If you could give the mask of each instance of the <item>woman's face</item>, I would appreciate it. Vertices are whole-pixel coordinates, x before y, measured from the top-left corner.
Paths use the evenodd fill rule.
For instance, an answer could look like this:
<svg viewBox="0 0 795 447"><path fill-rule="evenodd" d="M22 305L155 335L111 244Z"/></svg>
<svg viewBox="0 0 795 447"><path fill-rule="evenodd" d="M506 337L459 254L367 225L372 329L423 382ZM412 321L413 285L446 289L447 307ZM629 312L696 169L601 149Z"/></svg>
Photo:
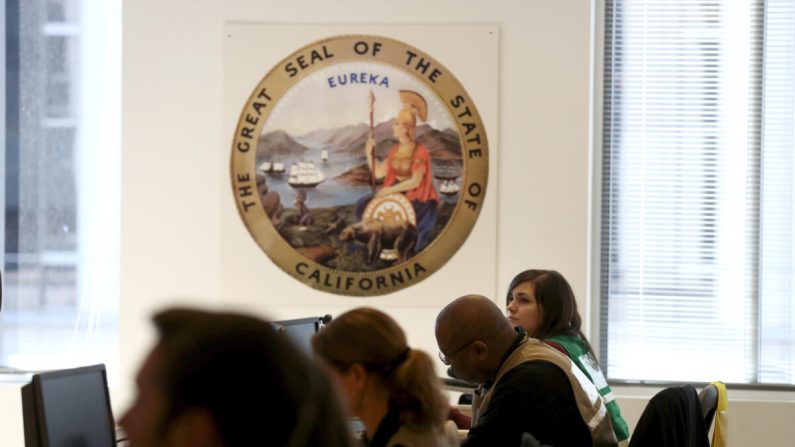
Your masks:
<svg viewBox="0 0 795 447"><path fill-rule="evenodd" d="M402 122L395 120L393 126L393 133L395 138L400 139L408 137L408 123Z"/></svg>
<svg viewBox="0 0 795 447"><path fill-rule="evenodd" d="M349 368L347 372L342 372L331 366L326 364L329 375L333 384L336 388L341 399L343 408L349 416L359 416L361 397L361 387L358 383L357 376L353 370L353 367Z"/></svg>
<svg viewBox="0 0 795 447"><path fill-rule="evenodd" d="M393 123L393 136L399 140L410 139L409 129L414 126L410 112L408 113L401 111L395 119Z"/></svg>
<svg viewBox="0 0 795 447"><path fill-rule="evenodd" d="M515 286L509 293L507 311L507 316L509 320L514 327L520 326L524 328L530 336L534 336L540 325L541 314L541 310L535 297L532 283L528 281Z"/></svg>

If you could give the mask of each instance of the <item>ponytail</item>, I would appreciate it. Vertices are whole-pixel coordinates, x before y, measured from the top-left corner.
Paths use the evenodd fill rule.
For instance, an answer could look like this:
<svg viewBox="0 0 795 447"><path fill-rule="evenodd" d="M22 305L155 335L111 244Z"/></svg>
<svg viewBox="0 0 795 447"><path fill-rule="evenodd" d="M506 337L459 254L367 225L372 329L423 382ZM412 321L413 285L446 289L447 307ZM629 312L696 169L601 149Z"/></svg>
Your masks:
<svg viewBox="0 0 795 447"><path fill-rule="evenodd" d="M440 390L440 384L435 372L432 360L425 352L408 348L404 351L405 357L390 373L385 381L391 392L391 404L394 410L398 411L401 422L421 428L430 428L442 426L448 410L447 400Z"/></svg>
<svg viewBox="0 0 795 447"><path fill-rule="evenodd" d="M441 384L436 375L433 362L426 352L408 348L405 334L396 321L380 310L362 307L346 312L333 320L313 337L312 342L314 352L339 371L345 372L354 364L360 364L370 373L377 377L390 396L390 409L397 412L402 423L419 428L434 428L442 426L448 410L447 399L441 391Z"/></svg>

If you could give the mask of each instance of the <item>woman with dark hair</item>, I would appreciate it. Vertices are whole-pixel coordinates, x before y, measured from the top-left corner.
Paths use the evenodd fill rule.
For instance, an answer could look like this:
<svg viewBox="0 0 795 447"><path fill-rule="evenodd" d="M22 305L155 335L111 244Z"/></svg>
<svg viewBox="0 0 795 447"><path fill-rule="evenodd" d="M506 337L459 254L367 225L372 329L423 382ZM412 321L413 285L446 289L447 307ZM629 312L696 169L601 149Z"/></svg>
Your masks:
<svg viewBox="0 0 795 447"><path fill-rule="evenodd" d="M599 366L590 344L581 329L582 321L577 309L577 305L573 291L566 279L559 272L552 270L526 270L515 276L509 285L507 297L507 317L515 327L523 327L529 336L543 341L569 357L597 388L605 401L616 438L621 443L629 438L629 430L610 388Z"/></svg>
<svg viewBox="0 0 795 447"><path fill-rule="evenodd" d="M363 443L370 447L384 446L429 447L457 445L457 438L453 431L448 435L443 428L448 407L447 400L443 394L430 357L426 353L408 347L404 332L394 320L383 312L370 308L357 308L336 318L313 337L312 342L314 352L321 362L328 365L351 414L360 418L365 428Z"/></svg>

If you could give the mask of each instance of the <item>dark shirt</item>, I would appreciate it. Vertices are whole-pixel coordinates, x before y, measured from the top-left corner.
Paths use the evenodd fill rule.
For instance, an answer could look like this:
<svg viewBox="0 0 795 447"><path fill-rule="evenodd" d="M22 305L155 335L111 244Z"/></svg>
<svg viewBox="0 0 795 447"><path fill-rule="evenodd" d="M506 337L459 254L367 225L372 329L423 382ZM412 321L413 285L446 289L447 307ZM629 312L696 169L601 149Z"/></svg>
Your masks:
<svg viewBox="0 0 795 447"><path fill-rule="evenodd" d="M578 410L571 385L565 373L558 366L546 361L534 360L520 364L508 371L496 385L490 402L484 413L480 415L478 423L470 429L468 436L463 445L467 447L486 446L519 446L523 432L531 433L541 443L559 447L591 446L592 442L590 433Z"/></svg>
<svg viewBox="0 0 795 447"><path fill-rule="evenodd" d="M671 447L675 446L690 447L709 447L710 443L697 392L693 386L688 384L664 389L653 396L641 415L629 443L629 447Z"/></svg>
<svg viewBox="0 0 795 447"><path fill-rule="evenodd" d="M364 433L361 440L362 447L383 447L387 445L389 441L397 432L400 428L401 424L399 418L399 412L392 410L390 410L381 421L374 434L372 442L367 437Z"/></svg>

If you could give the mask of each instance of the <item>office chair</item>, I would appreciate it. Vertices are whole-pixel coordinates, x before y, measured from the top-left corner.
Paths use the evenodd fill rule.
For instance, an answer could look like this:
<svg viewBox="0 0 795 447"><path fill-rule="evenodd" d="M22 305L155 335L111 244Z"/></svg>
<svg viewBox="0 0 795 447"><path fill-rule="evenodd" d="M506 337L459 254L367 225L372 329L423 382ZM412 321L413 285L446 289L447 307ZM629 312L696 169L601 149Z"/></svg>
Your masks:
<svg viewBox="0 0 795 447"><path fill-rule="evenodd" d="M690 384L666 388L654 395L645 408L629 441L629 447L706 447L710 445L698 396L695 388Z"/></svg>
<svg viewBox="0 0 795 447"><path fill-rule="evenodd" d="M728 404L727 394L726 389L724 384L720 382L713 382L705 387L699 394L699 399L702 415L704 419L707 434L715 422L714 429L710 445L713 447L725 447L728 442L728 433L726 429Z"/></svg>
<svg viewBox="0 0 795 447"><path fill-rule="evenodd" d="M700 391L699 398L702 415L704 419L705 425L708 432L712 425L717 408L718 402L718 391L715 385L709 384Z"/></svg>

